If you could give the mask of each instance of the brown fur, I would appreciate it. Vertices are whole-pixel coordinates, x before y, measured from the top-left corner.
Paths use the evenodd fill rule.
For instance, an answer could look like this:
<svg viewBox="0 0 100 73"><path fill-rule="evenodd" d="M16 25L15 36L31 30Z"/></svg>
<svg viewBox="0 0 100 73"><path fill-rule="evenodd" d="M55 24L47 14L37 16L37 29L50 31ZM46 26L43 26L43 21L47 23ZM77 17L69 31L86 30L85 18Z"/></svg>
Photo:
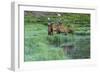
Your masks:
<svg viewBox="0 0 100 73"><path fill-rule="evenodd" d="M66 27L62 24L56 25L58 24L50 24L52 25L48 25L48 35L53 35L53 33L59 33L57 34L61 33L65 33L65 34L69 33L73 33L73 31L70 27Z"/></svg>

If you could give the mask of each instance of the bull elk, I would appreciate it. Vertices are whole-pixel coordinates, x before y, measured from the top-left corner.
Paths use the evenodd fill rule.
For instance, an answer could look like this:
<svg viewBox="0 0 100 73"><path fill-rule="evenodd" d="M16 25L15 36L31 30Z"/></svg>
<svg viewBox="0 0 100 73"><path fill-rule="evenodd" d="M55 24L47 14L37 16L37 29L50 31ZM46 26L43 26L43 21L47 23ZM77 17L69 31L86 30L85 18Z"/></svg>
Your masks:
<svg viewBox="0 0 100 73"><path fill-rule="evenodd" d="M69 27L71 26L66 27L62 24L56 24L52 23L48 25L48 35L53 35L55 33L59 34L62 33L66 34L71 33L73 34L73 30Z"/></svg>

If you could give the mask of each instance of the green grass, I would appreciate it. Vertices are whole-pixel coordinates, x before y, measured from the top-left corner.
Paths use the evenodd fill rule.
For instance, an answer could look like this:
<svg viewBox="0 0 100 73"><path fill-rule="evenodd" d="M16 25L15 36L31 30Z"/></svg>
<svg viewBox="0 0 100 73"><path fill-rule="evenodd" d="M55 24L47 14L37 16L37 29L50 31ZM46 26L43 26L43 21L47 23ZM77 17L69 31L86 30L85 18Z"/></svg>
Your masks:
<svg viewBox="0 0 100 73"><path fill-rule="evenodd" d="M73 59L81 59L90 58L90 25L88 24L76 24L69 22L75 19L75 17L69 17L71 16L75 16L74 14L70 15L71 14L64 14L63 18L62 16L63 21L66 21L64 25L66 25L64 26L70 25L72 26L74 30L74 34L69 34L65 35L62 33L60 34L48 35L47 18L48 17L44 18L46 17L41 18L37 17L37 18L33 16L25 16L24 23L25 23L24 26L24 61L39 61L56 60ZM72 46L72 50L68 52L67 53L64 49L64 46L68 45L67 46ZM52 16L50 15L53 20L55 21L57 17ZM77 13L77 20L79 15ZM65 20L65 18L68 18L68 20ZM68 17L64 16L67 15L68 15ZM67 21L69 21L68 23L67 25ZM67 47L69 48L71 47ZM89 21L88 22L89 24Z"/></svg>
<svg viewBox="0 0 100 73"><path fill-rule="evenodd" d="M47 32L48 30L47 31L47 26L46 26L42 24L34 24L30 23L32 24L26 24L25 27L25 35L24 39L25 41L24 46L25 44L25 49L24 60L27 61L38 61L53 60L61 60L65 59L80 58L88 58L90 53L89 50L90 50L89 39L90 38L89 35L85 36L74 35L68 34L70 35L57 34L50 36L49 36ZM76 50L67 55L65 55L63 50L62 45L64 45L65 44L74 45L74 46Z"/></svg>
<svg viewBox="0 0 100 73"><path fill-rule="evenodd" d="M64 54L62 48L55 47L51 45L49 45L49 43L47 39L48 35L47 31L47 27L45 25L39 24L28 24L26 25L25 26L25 39L24 37L25 43L24 42L25 47L25 51L23 52L25 52L24 59L26 61L36 61L40 60L38 61L43 60L55 60L58 59L56 60L60 59L64 59Z"/></svg>

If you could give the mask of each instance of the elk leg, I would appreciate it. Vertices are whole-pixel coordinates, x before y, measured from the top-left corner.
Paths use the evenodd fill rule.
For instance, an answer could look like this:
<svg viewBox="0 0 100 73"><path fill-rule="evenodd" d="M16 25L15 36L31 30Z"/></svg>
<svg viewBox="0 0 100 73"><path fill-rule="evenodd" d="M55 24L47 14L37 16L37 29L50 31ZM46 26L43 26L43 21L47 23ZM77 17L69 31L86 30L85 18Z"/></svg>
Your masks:
<svg viewBox="0 0 100 73"><path fill-rule="evenodd" d="M61 31L60 30L60 26L57 25L57 32L59 35Z"/></svg>
<svg viewBox="0 0 100 73"><path fill-rule="evenodd" d="M48 35L51 35L52 31L51 33L51 28L52 27L48 26Z"/></svg>
<svg viewBox="0 0 100 73"><path fill-rule="evenodd" d="M57 33L60 34L60 31L58 29Z"/></svg>

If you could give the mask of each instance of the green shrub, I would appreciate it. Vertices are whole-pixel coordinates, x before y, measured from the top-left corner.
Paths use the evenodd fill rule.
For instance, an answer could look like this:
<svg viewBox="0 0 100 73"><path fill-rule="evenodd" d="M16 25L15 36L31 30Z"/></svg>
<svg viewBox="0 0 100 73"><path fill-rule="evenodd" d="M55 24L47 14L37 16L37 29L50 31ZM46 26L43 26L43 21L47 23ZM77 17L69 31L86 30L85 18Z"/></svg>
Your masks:
<svg viewBox="0 0 100 73"><path fill-rule="evenodd" d="M74 52L73 52L69 55L74 59L81 59L82 57L82 59L86 58L90 58L90 38L88 37L83 36L81 37L77 37L74 42L76 42L74 44L75 48ZM83 37L84 37L84 38L83 39Z"/></svg>

